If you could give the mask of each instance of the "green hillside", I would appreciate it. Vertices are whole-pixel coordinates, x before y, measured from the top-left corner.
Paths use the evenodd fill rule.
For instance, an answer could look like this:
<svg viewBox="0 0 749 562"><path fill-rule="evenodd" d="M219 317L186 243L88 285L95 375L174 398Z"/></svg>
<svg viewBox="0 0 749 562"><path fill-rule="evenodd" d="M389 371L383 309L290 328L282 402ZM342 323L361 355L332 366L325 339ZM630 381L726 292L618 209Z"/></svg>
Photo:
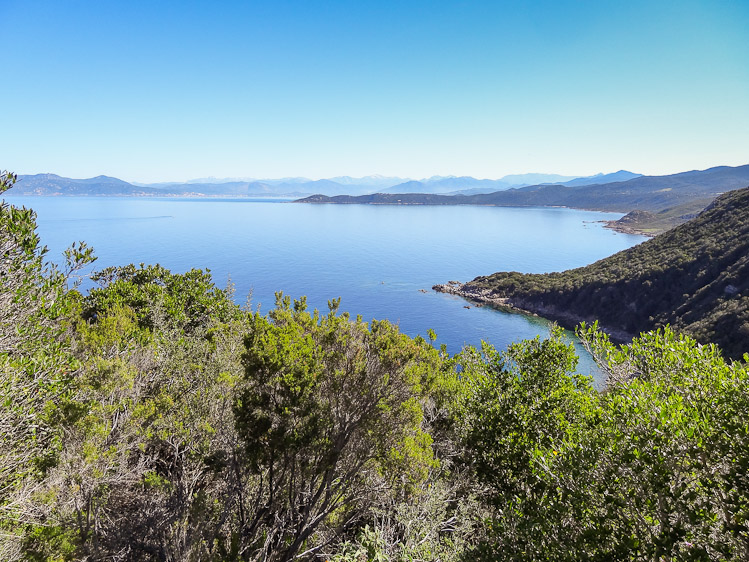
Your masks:
<svg viewBox="0 0 749 562"><path fill-rule="evenodd" d="M666 231L695 217L711 203L712 199L697 199L690 202L656 212L635 210L615 221L610 221L607 226L620 232L653 236Z"/></svg>
<svg viewBox="0 0 749 562"><path fill-rule="evenodd" d="M749 350L749 187L722 195L694 219L646 242L588 266L559 273L541 274L523 274L515 272L502 272L478 278L464 285L438 286L438 290L460 294L467 297L515 307L553 318L566 325L573 325L582 320L597 320L614 335L624 338L668 324L700 341L717 343L729 357L739 357Z"/></svg>

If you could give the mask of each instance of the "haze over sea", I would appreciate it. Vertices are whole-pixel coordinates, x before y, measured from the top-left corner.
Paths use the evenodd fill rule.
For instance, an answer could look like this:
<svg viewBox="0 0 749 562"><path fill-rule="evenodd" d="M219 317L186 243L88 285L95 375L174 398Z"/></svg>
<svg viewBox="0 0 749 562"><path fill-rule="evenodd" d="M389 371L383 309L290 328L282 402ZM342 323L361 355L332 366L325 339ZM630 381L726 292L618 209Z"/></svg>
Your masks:
<svg viewBox="0 0 749 562"><path fill-rule="evenodd" d="M431 291L432 285L450 280L464 281L500 270L541 273L583 266L643 241L644 237L613 232L597 221L616 218L622 215L557 208L517 208L453 206L312 205L263 200L79 197L11 197L9 202L33 208L38 214L39 233L52 261L61 260L61 252L74 241L83 240L94 247L98 257L94 269L131 263L159 264L180 273L193 268L209 268L217 285L224 288L229 277L236 287L236 299L243 302L251 290L253 306L266 312L274 306L274 292L281 290L294 299L306 294L310 308L327 311L327 300L341 296L341 309L366 320L387 319L399 325L402 331L412 336L434 330L452 355L465 344L479 345L483 339L501 349L512 342L548 333L548 324L544 319L467 305L465 300ZM585 360L578 370L587 373L591 364ZM82 290L93 286L89 280L84 280Z"/></svg>

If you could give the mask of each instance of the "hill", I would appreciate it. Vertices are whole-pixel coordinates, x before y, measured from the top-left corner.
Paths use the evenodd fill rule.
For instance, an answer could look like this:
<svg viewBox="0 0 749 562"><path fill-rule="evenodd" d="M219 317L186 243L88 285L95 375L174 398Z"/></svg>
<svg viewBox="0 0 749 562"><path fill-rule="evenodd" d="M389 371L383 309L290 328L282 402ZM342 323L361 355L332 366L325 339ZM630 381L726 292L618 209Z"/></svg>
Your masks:
<svg viewBox="0 0 749 562"><path fill-rule="evenodd" d="M738 167L721 166L701 171L693 171L663 176L641 176L625 181L602 184L571 186L559 184L545 184L505 190L487 194L463 195L439 195L408 193L396 194L392 193L353 197L344 196L328 198L317 195L301 200L301 202L324 203L409 204L450 205L470 204L475 205L520 206L562 206L602 211L627 212L637 209L654 212L683 205L699 199L711 200L723 192L749 185L749 164Z"/></svg>
<svg viewBox="0 0 749 562"><path fill-rule="evenodd" d="M416 181L396 177L376 176L355 177L345 176L316 180L300 177L292 177L272 179L232 178L202 178L185 182L141 183L130 183L113 177L103 176L87 179L73 179L51 174L21 175L9 195L121 196L234 197L302 197L317 194L329 196L370 194L375 192L396 193L451 194L464 193L468 194L487 193L530 185L531 178L541 181L563 181L570 178L551 174L529 174L510 176L496 180L469 177L437 176ZM621 179L621 171L614 174L593 176L597 182L614 181L606 178ZM590 182L592 178L575 178L574 182Z"/></svg>
<svg viewBox="0 0 749 562"><path fill-rule="evenodd" d="M438 177L420 180L421 181L412 180L380 190L383 193L412 193L435 194L448 194L462 191L481 192L481 193L492 192L509 189L519 184L508 181L485 179L478 179L468 176L463 176L459 177ZM520 185L529 185L520 183Z"/></svg>
<svg viewBox="0 0 749 562"><path fill-rule="evenodd" d="M576 178L574 180L562 182L548 182L551 183L562 183L567 186L573 187L578 186L609 183L625 181L643 176L642 175L623 170L618 170L620 171L608 174L597 174L593 176Z"/></svg>
<svg viewBox="0 0 749 562"><path fill-rule="evenodd" d="M451 283L435 286L435 290L457 294L470 299L530 311L572 327L579 322L599 320L603 327L614 336L623 339L668 324L703 343L716 342L730 358L738 358L749 351L749 187L723 194L695 218L646 242L588 266L563 272L546 274L523 274L515 272L502 272L477 278L466 284Z"/></svg>
<svg viewBox="0 0 749 562"><path fill-rule="evenodd" d="M136 186L116 178L105 176L99 176L87 179L74 179L62 177L54 174L19 175L18 180L13 188L5 194L9 196L18 195L106 195L110 196L157 195L161 193L156 188Z"/></svg>
<svg viewBox="0 0 749 562"><path fill-rule="evenodd" d="M103 176L87 179L75 179L63 177L53 174L20 175L15 185L6 195L32 195L99 196L171 196L250 197L255 196L278 197L300 197L315 193L334 195L345 193L355 194L368 193L381 187L401 182L400 178L387 178L371 177L360 178L340 177L337 181L325 179L315 181L302 178L285 178L278 180L248 180L226 181L211 179L153 184L133 184L116 178Z"/></svg>
<svg viewBox="0 0 749 562"><path fill-rule="evenodd" d="M712 202L711 198L696 199L687 203L655 212L634 210L617 220L608 222L607 227L622 232L653 236L666 231L695 217Z"/></svg>
<svg viewBox="0 0 749 562"><path fill-rule="evenodd" d="M468 176L457 177L453 176L443 177L437 176L417 181L411 180L378 191L382 193L420 193L424 194L465 195L483 194L535 185L557 184L566 185L577 185L602 184L631 179L640 175L622 170L611 174L598 174L594 176L580 177L533 173L514 175L507 175L499 179L479 179Z"/></svg>

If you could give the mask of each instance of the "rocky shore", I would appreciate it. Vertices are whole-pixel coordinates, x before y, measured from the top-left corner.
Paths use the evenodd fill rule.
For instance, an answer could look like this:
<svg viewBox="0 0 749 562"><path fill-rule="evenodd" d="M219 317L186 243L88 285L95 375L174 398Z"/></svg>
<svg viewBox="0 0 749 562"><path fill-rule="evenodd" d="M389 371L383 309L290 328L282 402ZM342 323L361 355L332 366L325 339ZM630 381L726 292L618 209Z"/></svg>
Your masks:
<svg viewBox="0 0 749 562"><path fill-rule="evenodd" d="M434 285L432 289L437 292L451 294L464 298L473 302L512 309L516 308L510 303L508 298L500 297L494 294L488 289L483 289L456 281L449 281L448 283ZM524 310L520 312L534 314Z"/></svg>
<svg viewBox="0 0 749 562"><path fill-rule="evenodd" d="M457 281L450 281L445 284L437 284L432 287L433 291L459 296L472 302L491 306L496 308L545 318L556 322L565 328L573 330L581 321L591 324L597 319L584 317L565 310L561 310L553 305L542 302L536 302L530 299L516 298L498 295L490 289L474 286L469 283L461 283ZM634 335L622 330L611 329L599 323L599 327L608 334L612 341L619 343L630 342Z"/></svg>
<svg viewBox="0 0 749 562"><path fill-rule="evenodd" d="M641 235L653 237L661 231L652 232L639 227L621 223L621 219L617 220L600 221L604 223L604 227L623 234Z"/></svg>

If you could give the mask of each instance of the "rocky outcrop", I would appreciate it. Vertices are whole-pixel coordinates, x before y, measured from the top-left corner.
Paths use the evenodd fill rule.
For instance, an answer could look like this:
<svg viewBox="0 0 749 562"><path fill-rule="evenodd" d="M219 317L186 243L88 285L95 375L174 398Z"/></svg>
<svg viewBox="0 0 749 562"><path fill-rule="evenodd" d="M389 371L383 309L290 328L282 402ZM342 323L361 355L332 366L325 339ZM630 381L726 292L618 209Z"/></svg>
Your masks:
<svg viewBox="0 0 749 562"><path fill-rule="evenodd" d="M553 304L526 298L501 296L490 289L456 281L449 281L448 283L435 285L431 288L437 292L455 295L476 303L491 306L498 309L542 317L556 322L563 327L574 330L577 325L584 321L589 324L595 322L596 318L583 316L555 306ZM599 327L610 336L613 341L620 343L630 341L635 335L622 330L599 324Z"/></svg>

